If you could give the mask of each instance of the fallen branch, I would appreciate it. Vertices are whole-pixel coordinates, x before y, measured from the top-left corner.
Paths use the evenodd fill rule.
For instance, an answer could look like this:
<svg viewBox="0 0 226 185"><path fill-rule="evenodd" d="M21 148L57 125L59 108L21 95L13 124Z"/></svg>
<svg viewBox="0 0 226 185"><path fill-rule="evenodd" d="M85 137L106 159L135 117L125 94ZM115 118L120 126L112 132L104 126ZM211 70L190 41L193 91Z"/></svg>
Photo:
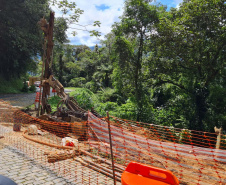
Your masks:
<svg viewBox="0 0 226 185"><path fill-rule="evenodd" d="M27 130L22 134L25 138L38 143L43 144L48 146L53 147L60 149L76 150L75 149L75 147L63 146L58 145L54 144L52 144L34 139L29 136L28 136L24 134L28 131ZM110 165L112 164L110 160L105 159L98 156L96 156L78 147L79 152L94 158L95 159L96 159ZM121 165L117 164L115 164L115 170L119 172L121 172L125 170L125 167Z"/></svg>
<svg viewBox="0 0 226 185"><path fill-rule="evenodd" d="M107 164L111 165L112 164L110 160L105 159L98 156L96 156L86 151L82 150L79 151L82 152L82 153L91 157ZM125 170L125 167L121 165L117 164L115 164L115 166L116 170L120 172Z"/></svg>
<svg viewBox="0 0 226 185"><path fill-rule="evenodd" d="M23 135L23 137L29 140L42 144L52 147L54 147L60 149L67 149L72 150L75 148L73 147L68 146L64 146L53 144L52 144L45 142L35 139L34 139L29 136L28 136L24 134L28 131L26 130L25 130L22 135Z"/></svg>
<svg viewBox="0 0 226 185"><path fill-rule="evenodd" d="M83 160L88 163L89 163L94 166L98 168L100 168L105 171L109 173L112 173L112 169L109 169L95 163L91 161L84 159ZM119 178L121 178L121 175L117 174L114 174Z"/></svg>
<svg viewBox="0 0 226 185"><path fill-rule="evenodd" d="M74 150L72 152L68 151L64 152L66 151L62 152L47 152L43 154L48 155L47 158L49 163L53 163L57 161L69 159L75 157L77 154L78 156L78 151Z"/></svg>

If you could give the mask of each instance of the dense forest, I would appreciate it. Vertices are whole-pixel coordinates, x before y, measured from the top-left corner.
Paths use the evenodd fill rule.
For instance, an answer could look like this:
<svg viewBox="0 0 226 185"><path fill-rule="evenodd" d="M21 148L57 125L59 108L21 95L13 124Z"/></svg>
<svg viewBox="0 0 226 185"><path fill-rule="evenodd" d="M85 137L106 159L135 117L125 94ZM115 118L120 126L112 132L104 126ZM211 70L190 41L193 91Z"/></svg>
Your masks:
<svg viewBox="0 0 226 185"><path fill-rule="evenodd" d="M69 21L63 18L55 19L54 39L53 70L54 74L65 87L80 87L74 94L83 107L87 109L95 108L99 113L104 114L107 110L111 114L122 118L182 128L206 131L213 131L214 126L222 127L226 130L226 28L226 4L224 0L185 0L181 3L179 8L172 8L168 10L166 6L152 3L148 0L126 0L124 6L124 12L119 21L112 25L112 30L92 51L88 46L82 45L75 46L69 44L65 32L68 27ZM0 70L2 78L6 79L23 77L29 70L40 74L42 62L34 58L42 55L41 32L36 24L43 15L48 16L49 9L48 0L29 1L25 0L1 0L0 23ZM80 10L76 8L79 17Z"/></svg>

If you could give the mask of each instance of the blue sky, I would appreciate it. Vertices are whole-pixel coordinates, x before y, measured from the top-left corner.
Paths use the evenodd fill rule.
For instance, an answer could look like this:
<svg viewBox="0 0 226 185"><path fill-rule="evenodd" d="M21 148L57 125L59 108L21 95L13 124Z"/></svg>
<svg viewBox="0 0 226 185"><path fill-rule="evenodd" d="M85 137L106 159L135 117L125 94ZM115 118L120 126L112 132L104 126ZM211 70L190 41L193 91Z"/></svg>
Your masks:
<svg viewBox="0 0 226 185"><path fill-rule="evenodd" d="M84 12L80 17L78 24L80 24L78 25L71 25L67 33L69 39L71 43L76 45L79 44L83 44L89 46L94 46L95 44L99 44L100 40L103 40L105 35L111 31L111 27L114 22L118 22L119 20L119 16L123 15L124 0L75 0L68 0L76 2L78 8L79 8L85 11ZM181 0L156 0L156 2L159 2L170 7L176 7L183 1ZM98 38L90 36L89 32L85 31L81 31L85 28L80 26L79 25L83 25L87 25L86 28L88 30L96 30L100 32L101 32L101 37ZM101 23L101 27L93 27L92 24L95 21L100 21ZM54 7L52 7L56 14L56 16L62 16L58 10ZM78 32L76 36L73 36L72 33L74 31Z"/></svg>
<svg viewBox="0 0 226 185"><path fill-rule="evenodd" d="M180 2L181 4L182 0L157 0L157 2L159 2L164 5L167 5L168 8L173 7L177 7L179 4Z"/></svg>
<svg viewBox="0 0 226 185"><path fill-rule="evenodd" d="M99 11L105 11L106 9L110 9L111 7L104 4L100 4L102 5L95 5L95 8Z"/></svg>

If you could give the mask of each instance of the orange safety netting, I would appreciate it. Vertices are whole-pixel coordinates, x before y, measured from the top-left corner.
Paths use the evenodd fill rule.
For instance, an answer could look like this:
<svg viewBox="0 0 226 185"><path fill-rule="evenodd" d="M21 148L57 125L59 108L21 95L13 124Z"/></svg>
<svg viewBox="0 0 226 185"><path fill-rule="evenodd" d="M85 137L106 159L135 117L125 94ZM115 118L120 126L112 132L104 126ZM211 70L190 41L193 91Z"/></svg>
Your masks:
<svg viewBox="0 0 226 185"><path fill-rule="evenodd" d="M226 150L217 150L213 148L215 142L216 144L216 134L206 133L160 126L152 124L148 124L124 120L115 117L111 117L113 121L110 123L112 124L111 129L115 161L124 165L126 165L131 161L135 161L167 169L173 172L177 177L181 183L188 184L211 184L226 183ZM89 123L95 131L98 137L103 143L103 144L98 147L99 151L109 154L109 147L105 147L109 142L107 123L104 121L97 118L90 113L89 116ZM222 149L225 149L225 146L222 140ZM199 147L194 145L194 144L202 146L207 146L205 147Z"/></svg>
<svg viewBox="0 0 226 185"><path fill-rule="evenodd" d="M91 147L87 132L88 128L87 121L77 122L73 123L50 121L47 116L45 121L34 117L36 113L29 112L29 114L21 111L16 107L14 107L4 101L0 101L0 135L5 137L0 139L0 145L4 145L12 150L23 154L28 158L34 160L34 162L58 174L59 177L63 177L70 184L113 184L113 178L111 164L108 159L98 154L95 149ZM117 184L120 184L120 176L125 167L120 165L115 169L121 172L116 173ZM38 134L32 129L31 125L36 125L38 129ZM13 131L13 129L17 129L18 125L21 126L21 131ZM63 146L63 139L66 139L67 146ZM67 138L69 138L69 143L68 145ZM72 140L73 145L69 144Z"/></svg>
<svg viewBox="0 0 226 185"><path fill-rule="evenodd" d="M113 180L108 122L107 118L98 118L89 112L88 115L88 121L70 123L59 121L51 121L47 116L46 120L42 120L19 110L4 101L0 101L0 136L4 136L0 141L3 144L25 154L28 157L45 167L55 172L66 179L71 183L80 184L113 184ZM110 128L112 143L114 165L115 167L115 178L120 185L120 181L121 175L126 166L132 161L138 162L169 170L178 178L181 184L222 184L226 183L226 150L225 135L221 135L221 149L215 149L217 135L213 133L202 132L168 127L125 120L111 116L110 119ZM31 129L30 124L38 126L38 134L33 134ZM72 139L67 146L62 144L64 137L70 137ZM15 125L22 125L21 132L13 132Z"/></svg>

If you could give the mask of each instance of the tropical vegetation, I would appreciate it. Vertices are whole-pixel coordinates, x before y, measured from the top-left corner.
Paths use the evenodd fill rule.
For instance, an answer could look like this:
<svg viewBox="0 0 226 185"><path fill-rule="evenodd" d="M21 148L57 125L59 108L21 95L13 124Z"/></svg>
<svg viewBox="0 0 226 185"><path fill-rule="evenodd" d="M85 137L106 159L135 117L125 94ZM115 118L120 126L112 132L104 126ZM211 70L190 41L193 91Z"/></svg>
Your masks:
<svg viewBox="0 0 226 185"><path fill-rule="evenodd" d="M226 75L226 4L224 0L184 0L179 7L168 10L166 6L145 0L126 0L123 14L118 22L112 25L112 30L93 50L84 45L69 45L65 32L69 23L64 19L57 19L56 24L59 29L55 29L55 47L52 67L55 75L64 86L77 87L71 95L75 97L82 107L86 109L94 108L102 115L108 110L111 114L122 118L188 129L207 131L213 131L214 126L226 128L226 83L225 79ZM30 61L41 52L39 34L35 28L34 22L39 20L40 16L46 14L46 1L37 1L42 8L29 9L28 6L33 7L32 2L26 6L28 12L24 15L16 11L9 16L0 11L0 15L4 18L0 22L1 27L0 38L1 45L0 50L0 70L4 77L8 78L12 75L18 77L29 70L40 72L41 61L32 69L34 63ZM25 15L30 11L36 12L28 20ZM10 9L9 5L13 0L5 1L6 10ZM15 24L16 16L25 16L21 20ZM14 5L25 6L21 1L14 1ZM4 50L10 46L9 50Z"/></svg>

